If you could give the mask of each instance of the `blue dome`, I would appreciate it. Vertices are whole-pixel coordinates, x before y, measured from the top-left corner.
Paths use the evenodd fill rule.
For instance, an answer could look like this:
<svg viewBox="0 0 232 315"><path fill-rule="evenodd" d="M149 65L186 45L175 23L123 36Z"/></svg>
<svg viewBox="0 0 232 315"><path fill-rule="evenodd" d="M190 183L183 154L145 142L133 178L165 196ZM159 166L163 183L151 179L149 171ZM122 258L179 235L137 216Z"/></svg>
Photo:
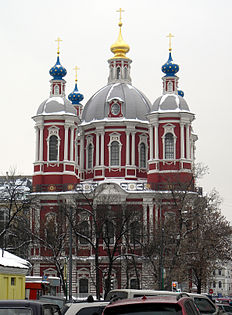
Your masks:
<svg viewBox="0 0 232 315"><path fill-rule="evenodd" d="M166 75L167 76L175 76L175 75L179 70L179 65L172 63L173 59L172 60L171 52L169 52L169 58L167 62L163 65L161 69L162 69L162 73L163 71Z"/></svg>
<svg viewBox="0 0 232 315"><path fill-rule="evenodd" d="M53 75L53 79L57 80L61 80L67 73L66 69L60 64L59 56L57 56L57 61L55 65L51 68L49 72L52 77Z"/></svg>
<svg viewBox="0 0 232 315"><path fill-rule="evenodd" d="M68 99L73 103L71 104L79 104L84 98L84 96L80 93L78 92L77 83L75 83L75 87L73 91L73 92L68 95Z"/></svg>
<svg viewBox="0 0 232 315"><path fill-rule="evenodd" d="M178 90L178 95L182 97L184 97L184 92L182 90Z"/></svg>

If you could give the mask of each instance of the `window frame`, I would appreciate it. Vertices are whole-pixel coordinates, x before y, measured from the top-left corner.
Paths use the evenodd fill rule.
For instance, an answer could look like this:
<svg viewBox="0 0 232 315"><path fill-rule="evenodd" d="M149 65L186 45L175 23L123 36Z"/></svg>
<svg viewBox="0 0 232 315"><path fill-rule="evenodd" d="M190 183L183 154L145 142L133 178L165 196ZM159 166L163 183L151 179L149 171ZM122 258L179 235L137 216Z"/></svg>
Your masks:
<svg viewBox="0 0 232 315"><path fill-rule="evenodd" d="M56 163L60 161L60 140L61 140L59 136L59 128L55 126L51 126L53 127L48 128L48 136L46 140L47 140L47 161L51 163ZM57 138L57 159L55 160L50 160L50 140L52 136L56 136Z"/></svg>
<svg viewBox="0 0 232 315"><path fill-rule="evenodd" d="M120 168L121 166L121 153L122 145L120 141L120 134L118 133L114 133L110 134L110 140L108 146L109 162L109 167L112 168ZM113 143L116 142L118 143L118 164L112 164L112 143Z"/></svg>
<svg viewBox="0 0 232 315"><path fill-rule="evenodd" d="M172 161L176 160L176 144L177 136L175 134L174 129L176 126L170 123L163 126L164 130L163 137L162 135L163 149L163 160L168 161ZM168 134L172 134L173 138L173 158L166 158L166 135Z"/></svg>

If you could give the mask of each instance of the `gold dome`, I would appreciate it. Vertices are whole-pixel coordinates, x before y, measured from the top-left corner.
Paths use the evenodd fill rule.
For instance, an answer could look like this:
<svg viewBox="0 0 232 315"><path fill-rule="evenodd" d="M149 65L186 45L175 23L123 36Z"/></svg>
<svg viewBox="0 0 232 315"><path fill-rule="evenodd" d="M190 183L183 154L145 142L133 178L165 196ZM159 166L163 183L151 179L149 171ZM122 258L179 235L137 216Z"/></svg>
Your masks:
<svg viewBox="0 0 232 315"><path fill-rule="evenodd" d="M119 58L129 59L126 55L126 54L130 49L129 45L123 40L121 32L122 22L120 21L118 25L119 25L120 29L119 31L119 35L117 40L110 48L113 53L114 53L114 57L110 58L112 59Z"/></svg>

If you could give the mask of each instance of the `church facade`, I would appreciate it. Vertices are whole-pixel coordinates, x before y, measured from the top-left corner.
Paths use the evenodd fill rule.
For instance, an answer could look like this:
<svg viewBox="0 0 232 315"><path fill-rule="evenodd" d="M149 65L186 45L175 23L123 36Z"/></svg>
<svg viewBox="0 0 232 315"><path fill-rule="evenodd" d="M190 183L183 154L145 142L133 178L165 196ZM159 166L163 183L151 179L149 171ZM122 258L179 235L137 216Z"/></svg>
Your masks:
<svg viewBox="0 0 232 315"><path fill-rule="evenodd" d="M142 214L143 227L148 235L152 235L158 223L165 214L172 211L170 195L170 189L178 185L191 181L193 174L196 135L192 131L192 123L195 118L184 98L184 93L178 89L178 76L179 66L173 62L171 44L167 62L162 66L163 78L163 93L152 104L144 94L132 85L130 73L131 61L127 55L129 51L129 46L123 39L121 31L122 24L120 19L118 40L111 46L112 57L108 61L109 69L108 84L94 94L86 104L82 106L83 95L78 91L76 79L74 91L66 98L64 78L67 70L61 65L59 47L55 66L50 69L50 96L39 107L34 117L36 136L36 146L33 180L33 191L39 201L39 210L36 214L40 222L46 222L52 213L56 213L59 206L59 200L76 194L80 191L91 198L94 192L99 192L98 196L107 196L112 195L112 207L119 204L139 207ZM94 272L93 250L86 242L77 241L77 247L73 252L72 274L73 282L72 291L77 295L94 293L95 287L92 279ZM154 282L149 275L149 271L140 260L137 276L132 269L127 276L122 259L113 266L112 275L112 287L118 288L133 287L139 274L141 288L154 288ZM47 262L48 251L40 246L32 246L29 259L33 262L33 275L48 275L58 276L54 266ZM104 250L104 244L101 244L100 254L103 268L107 263L107 256ZM102 277L101 293L104 294L104 281Z"/></svg>

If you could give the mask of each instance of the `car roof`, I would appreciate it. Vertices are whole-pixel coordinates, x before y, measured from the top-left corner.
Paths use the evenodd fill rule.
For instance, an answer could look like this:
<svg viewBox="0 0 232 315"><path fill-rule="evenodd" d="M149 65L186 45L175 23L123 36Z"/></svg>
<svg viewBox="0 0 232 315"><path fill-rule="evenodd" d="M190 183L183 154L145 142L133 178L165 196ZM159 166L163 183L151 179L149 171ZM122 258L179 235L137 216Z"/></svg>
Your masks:
<svg viewBox="0 0 232 315"><path fill-rule="evenodd" d="M15 306L21 306L21 307L25 306L27 307L31 305L52 305L57 306L56 304L48 302L35 300L0 300L0 306L10 306L8 305Z"/></svg>
<svg viewBox="0 0 232 315"><path fill-rule="evenodd" d="M65 305L69 306L69 307L66 313L67 314L75 312L75 314L80 310L84 308L91 307L99 307L104 306L104 307L110 303L105 301L104 301L101 301L97 302L90 302L72 303L68 303Z"/></svg>
<svg viewBox="0 0 232 315"><path fill-rule="evenodd" d="M139 304L144 303L142 304L153 303L169 303L176 304L179 302L180 298L185 299L189 299L189 297L183 296L181 294L179 299L178 296L172 295L167 296L163 295L158 295L160 296L146 297L146 296L130 299L116 300L118 301L112 302L107 306L107 308L120 305L121 306L129 304Z"/></svg>

